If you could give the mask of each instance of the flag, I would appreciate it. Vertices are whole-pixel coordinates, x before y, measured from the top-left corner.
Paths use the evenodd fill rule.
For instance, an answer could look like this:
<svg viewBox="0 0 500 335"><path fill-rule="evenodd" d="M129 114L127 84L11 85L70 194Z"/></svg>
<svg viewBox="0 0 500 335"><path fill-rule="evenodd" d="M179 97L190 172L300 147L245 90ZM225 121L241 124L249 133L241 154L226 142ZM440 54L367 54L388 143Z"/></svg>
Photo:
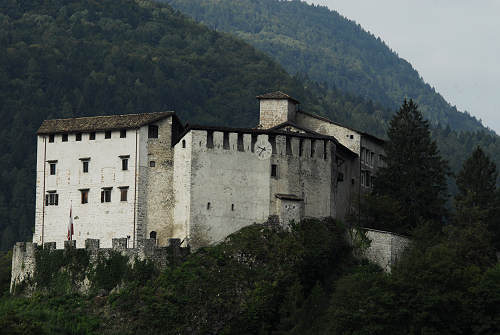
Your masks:
<svg viewBox="0 0 500 335"><path fill-rule="evenodd" d="M74 233L73 226L72 209L72 204L70 207L70 212L68 225L67 232L67 238L68 240L72 240L72 237Z"/></svg>

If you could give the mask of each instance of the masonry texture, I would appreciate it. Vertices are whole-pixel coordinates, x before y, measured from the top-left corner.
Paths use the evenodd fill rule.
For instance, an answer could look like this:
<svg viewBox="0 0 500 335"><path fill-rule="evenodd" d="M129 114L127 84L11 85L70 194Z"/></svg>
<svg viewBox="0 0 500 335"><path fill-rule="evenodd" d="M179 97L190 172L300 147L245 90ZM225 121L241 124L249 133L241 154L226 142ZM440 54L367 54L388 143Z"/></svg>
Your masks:
<svg viewBox="0 0 500 335"><path fill-rule="evenodd" d="M56 249L63 249L65 240L74 239L77 248L83 248L87 239L100 239L101 247L109 248L114 238L127 239L129 247L137 247L138 241L153 239L158 246L166 246L170 238L179 238L183 245L194 249L220 241L230 234L249 224L265 221L270 216L277 217L283 225L309 217L334 217L342 220L357 213L360 194L371 189L371 179L383 158L383 141L372 136L338 124L323 117L302 111L298 101L282 92L273 92L256 97L260 100L260 120L256 128L235 128L183 125L174 112L92 117L44 121L38 132L37 164L36 212L34 243L55 242ZM74 235L68 236L68 223L73 221Z"/></svg>

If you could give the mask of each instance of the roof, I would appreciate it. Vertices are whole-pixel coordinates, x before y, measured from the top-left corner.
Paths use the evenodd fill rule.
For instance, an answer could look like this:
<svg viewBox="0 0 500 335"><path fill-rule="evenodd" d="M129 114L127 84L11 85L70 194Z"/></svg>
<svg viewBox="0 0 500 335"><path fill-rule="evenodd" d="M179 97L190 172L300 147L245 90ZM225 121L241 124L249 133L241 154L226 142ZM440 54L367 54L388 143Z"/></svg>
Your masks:
<svg viewBox="0 0 500 335"><path fill-rule="evenodd" d="M277 91L268 93L260 95L259 95L255 98L260 99L285 99L290 100L298 104L300 104L300 102L299 101L284 93L280 91Z"/></svg>
<svg viewBox="0 0 500 335"><path fill-rule="evenodd" d="M165 112L150 113L138 114L116 115L105 116L85 117L78 118L60 119L44 120L37 132L37 134L59 133L76 132L83 132L109 130L137 128L161 120L170 116L175 116L175 112L169 111Z"/></svg>
<svg viewBox="0 0 500 335"><path fill-rule="evenodd" d="M284 200L299 201L303 201L303 199L293 194L275 194L275 197Z"/></svg>
<svg viewBox="0 0 500 335"><path fill-rule="evenodd" d="M362 135L370 138L377 142L384 144L386 141L380 138L370 134L341 124L333 121L325 117L315 114L306 112L302 110L299 110L298 112L311 117L339 126L344 128L349 129Z"/></svg>

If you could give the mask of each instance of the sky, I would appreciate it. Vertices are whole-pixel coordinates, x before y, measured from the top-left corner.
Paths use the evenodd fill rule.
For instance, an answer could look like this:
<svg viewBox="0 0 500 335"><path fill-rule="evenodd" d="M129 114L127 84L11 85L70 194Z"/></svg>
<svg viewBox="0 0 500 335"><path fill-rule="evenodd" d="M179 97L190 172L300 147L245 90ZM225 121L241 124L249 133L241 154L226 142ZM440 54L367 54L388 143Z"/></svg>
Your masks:
<svg viewBox="0 0 500 335"><path fill-rule="evenodd" d="M500 0L482 0L478 1L460 0L307 0L308 3L324 5L346 17L357 22L365 29L381 39L402 58L410 62L424 80L432 86L452 105L456 105L459 110L466 111L483 121L483 124L500 134Z"/></svg>

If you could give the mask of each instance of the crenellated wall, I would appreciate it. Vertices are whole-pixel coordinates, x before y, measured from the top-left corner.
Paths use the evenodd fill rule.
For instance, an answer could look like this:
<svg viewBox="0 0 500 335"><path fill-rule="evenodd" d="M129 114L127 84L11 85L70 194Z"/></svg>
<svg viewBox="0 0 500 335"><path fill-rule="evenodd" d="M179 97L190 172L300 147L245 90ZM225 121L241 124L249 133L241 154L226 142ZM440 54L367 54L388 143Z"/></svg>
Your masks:
<svg viewBox="0 0 500 335"><path fill-rule="evenodd" d="M95 266L99 259L112 257L113 252L118 252L122 255L128 257L129 263L133 264L137 260L142 261L146 259L152 262L158 270L164 269L173 261L182 261L189 253L191 249L180 246L181 241L178 239L169 239L167 247L157 247L155 239L138 240L136 248L127 248L130 244L127 238L112 238L112 248L100 248L100 240L96 239L89 239L85 240L85 248L78 248L86 250L89 257L90 267ZM27 242L17 242L13 249L12 266L10 290L12 294L16 287L24 282L30 287L36 284L32 282L36 269L36 265L37 253L43 249L35 243ZM43 250L50 252L64 252L61 250L56 250L56 242L45 242ZM76 240L64 242L64 250L76 249Z"/></svg>
<svg viewBox="0 0 500 335"><path fill-rule="evenodd" d="M297 218L306 216L315 217L335 216L336 207L332 194L335 184L332 180L335 172L332 162L335 152L335 145L326 138L310 137L303 134L290 135L261 131L252 132L222 131L207 129L192 129L179 140L174 149L174 184L175 196L174 225L177 229L176 237L186 236L190 246L196 248L220 241L231 233L255 222L262 222L272 215ZM258 158L254 148L256 141L270 141L273 151L270 158L262 160ZM296 202L289 207L278 195L287 195L286 202ZM292 215L288 210L297 212Z"/></svg>

